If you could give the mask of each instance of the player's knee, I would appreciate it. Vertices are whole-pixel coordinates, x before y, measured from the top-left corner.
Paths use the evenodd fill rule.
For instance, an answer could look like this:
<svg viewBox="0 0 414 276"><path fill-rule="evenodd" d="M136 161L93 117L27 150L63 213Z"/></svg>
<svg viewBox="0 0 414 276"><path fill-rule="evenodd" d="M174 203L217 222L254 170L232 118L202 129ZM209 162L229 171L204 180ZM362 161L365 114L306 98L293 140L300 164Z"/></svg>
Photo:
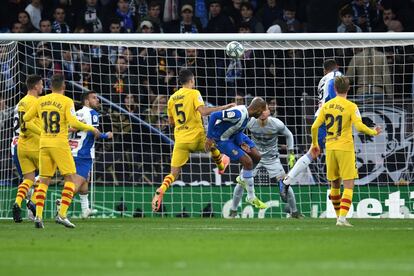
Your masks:
<svg viewBox="0 0 414 276"><path fill-rule="evenodd" d="M253 162L249 155L245 155L240 158L240 162L245 170L252 170L253 168Z"/></svg>

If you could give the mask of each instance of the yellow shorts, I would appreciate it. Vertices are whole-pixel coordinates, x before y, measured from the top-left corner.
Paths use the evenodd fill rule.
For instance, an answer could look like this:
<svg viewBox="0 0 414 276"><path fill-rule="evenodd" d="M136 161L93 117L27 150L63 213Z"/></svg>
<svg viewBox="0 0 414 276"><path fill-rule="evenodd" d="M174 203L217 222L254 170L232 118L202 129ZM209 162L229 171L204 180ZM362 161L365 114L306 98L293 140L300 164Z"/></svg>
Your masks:
<svg viewBox="0 0 414 276"><path fill-rule="evenodd" d="M193 143L175 143L174 146L171 162L171 167L181 167L186 164L189 158L191 152L202 152L204 151L205 141L205 137L204 137Z"/></svg>
<svg viewBox="0 0 414 276"><path fill-rule="evenodd" d="M24 175L33 172L39 169L39 151L28 151L21 149L18 145L17 149L17 153L23 176Z"/></svg>
<svg viewBox="0 0 414 276"><path fill-rule="evenodd" d="M39 169L39 175L42 177L52 177L55 173L57 167L59 170L61 175L66 176L64 175L74 174L76 173L76 169L74 161L69 146L66 148L40 148L39 161L40 164Z"/></svg>
<svg viewBox="0 0 414 276"><path fill-rule="evenodd" d="M358 172L356 166L355 151L327 150L326 153L327 178L330 182L340 178L343 180L350 180L358 178Z"/></svg>

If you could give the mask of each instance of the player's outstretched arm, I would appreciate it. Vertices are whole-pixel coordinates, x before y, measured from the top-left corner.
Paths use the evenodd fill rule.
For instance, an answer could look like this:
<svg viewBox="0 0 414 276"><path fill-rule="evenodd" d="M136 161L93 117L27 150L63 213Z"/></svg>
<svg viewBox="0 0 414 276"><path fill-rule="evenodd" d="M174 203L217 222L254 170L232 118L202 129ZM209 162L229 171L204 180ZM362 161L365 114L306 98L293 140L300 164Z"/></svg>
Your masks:
<svg viewBox="0 0 414 276"><path fill-rule="evenodd" d="M112 139L113 137L113 133L111 132L107 132L105 133L101 133L99 137L100 139L104 139L104 140L108 139Z"/></svg>
<svg viewBox="0 0 414 276"><path fill-rule="evenodd" d="M362 122L362 120L358 107L355 107L355 112L352 112L351 115L351 119L357 131L361 132L368 135L374 136L378 135L381 131L381 129L380 127L370 128Z"/></svg>
<svg viewBox="0 0 414 276"><path fill-rule="evenodd" d="M72 101L66 105L65 115L71 128L74 128L78 130L85 131L93 132L95 136L95 137L99 137L100 133L101 132L92 126L81 122L77 119L75 112L73 101Z"/></svg>
<svg viewBox="0 0 414 276"><path fill-rule="evenodd" d="M223 106L213 107L208 107L203 105L198 107L197 110L198 111L199 111L202 116L207 116L214 112L219 111L220 111L233 107L237 106L236 105L235 103L231 103Z"/></svg>

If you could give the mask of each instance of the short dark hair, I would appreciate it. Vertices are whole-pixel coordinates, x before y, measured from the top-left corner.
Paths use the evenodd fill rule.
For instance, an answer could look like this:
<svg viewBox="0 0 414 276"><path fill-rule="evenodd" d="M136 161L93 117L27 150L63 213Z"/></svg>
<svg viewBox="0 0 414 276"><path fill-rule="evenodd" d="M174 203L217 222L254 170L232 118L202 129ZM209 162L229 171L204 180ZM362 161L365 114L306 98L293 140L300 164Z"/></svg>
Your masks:
<svg viewBox="0 0 414 276"><path fill-rule="evenodd" d="M41 76L37 75L29 75L26 80L26 85L28 90L29 90L33 89L38 82L42 80Z"/></svg>
<svg viewBox="0 0 414 276"><path fill-rule="evenodd" d="M82 104L84 105L86 100L88 100L89 96L92 94L96 94L96 92L92 90L90 90L82 94L81 99Z"/></svg>
<svg viewBox="0 0 414 276"><path fill-rule="evenodd" d="M149 9L153 7L155 7L160 6L161 8L161 4L157 1L151 1L148 6Z"/></svg>
<svg viewBox="0 0 414 276"><path fill-rule="evenodd" d="M52 90L59 90L61 89L63 85L65 80L64 81L64 76L61 74L56 74L51 77L51 86Z"/></svg>
<svg viewBox="0 0 414 276"><path fill-rule="evenodd" d="M244 7L250 10L253 10L254 9L252 4L249 2L242 2L240 5L240 10Z"/></svg>
<svg viewBox="0 0 414 276"><path fill-rule="evenodd" d="M179 73L178 79L180 84L183 85L189 82L194 76L193 72L191 70L187 69L182 69Z"/></svg>
<svg viewBox="0 0 414 276"><path fill-rule="evenodd" d="M249 23L247 22L241 22L238 28L239 31L241 28L246 29L250 29L248 30L252 31Z"/></svg>
<svg viewBox="0 0 414 276"><path fill-rule="evenodd" d="M337 64L335 60L333 59L328 59L324 61L323 66L324 70L326 71L330 71L334 70L337 66Z"/></svg>
<svg viewBox="0 0 414 276"><path fill-rule="evenodd" d="M345 15L349 15L353 16L353 11L351 6L347 5L343 6L339 11L339 17L341 18L345 16Z"/></svg>
<svg viewBox="0 0 414 276"><path fill-rule="evenodd" d="M349 89L350 84L349 83L349 79L345 76L339 76L335 78L334 82L334 86L337 92L337 93L342 94L347 93Z"/></svg>

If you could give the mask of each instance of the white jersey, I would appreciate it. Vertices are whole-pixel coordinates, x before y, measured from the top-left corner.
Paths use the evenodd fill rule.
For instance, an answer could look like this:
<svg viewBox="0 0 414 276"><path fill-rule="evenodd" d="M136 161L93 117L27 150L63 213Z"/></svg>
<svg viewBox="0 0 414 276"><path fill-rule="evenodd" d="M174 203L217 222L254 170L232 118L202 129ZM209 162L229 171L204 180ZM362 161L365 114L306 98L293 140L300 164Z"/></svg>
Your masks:
<svg viewBox="0 0 414 276"><path fill-rule="evenodd" d="M13 122L13 137L11 143L11 154L13 155L18 153L14 150L17 145L20 132L20 127L18 109L18 105L16 105L15 109L14 107Z"/></svg>
<svg viewBox="0 0 414 276"><path fill-rule="evenodd" d="M286 139L288 150L293 150L294 146L294 142L293 135L289 129L285 125L282 121L276 118L272 117L268 117L266 124L263 126L260 125L260 120L255 118L251 118L247 126L248 129L250 130L252 139L261 154L263 159L273 159L279 157L278 144L278 135L284 135Z"/></svg>
<svg viewBox="0 0 414 276"><path fill-rule="evenodd" d="M95 138L93 132L77 131L78 132L73 132L70 136L69 142L71 147L73 157L83 158L90 159L95 159ZM85 106L81 109L75 112L78 119L86 124L91 125L94 127L99 127L99 113L93 109Z"/></svg>
<svg viewBox="0 0 414 276"><path fill-rule="evenodd" d="M323 104L331 99L336 97L336 93L334 89L334 81L337 76L341 76L343 75L340 71L334 70L325 75L320 81L318 85L318 109L315 114L315 117L317 117Z"/></svg>

